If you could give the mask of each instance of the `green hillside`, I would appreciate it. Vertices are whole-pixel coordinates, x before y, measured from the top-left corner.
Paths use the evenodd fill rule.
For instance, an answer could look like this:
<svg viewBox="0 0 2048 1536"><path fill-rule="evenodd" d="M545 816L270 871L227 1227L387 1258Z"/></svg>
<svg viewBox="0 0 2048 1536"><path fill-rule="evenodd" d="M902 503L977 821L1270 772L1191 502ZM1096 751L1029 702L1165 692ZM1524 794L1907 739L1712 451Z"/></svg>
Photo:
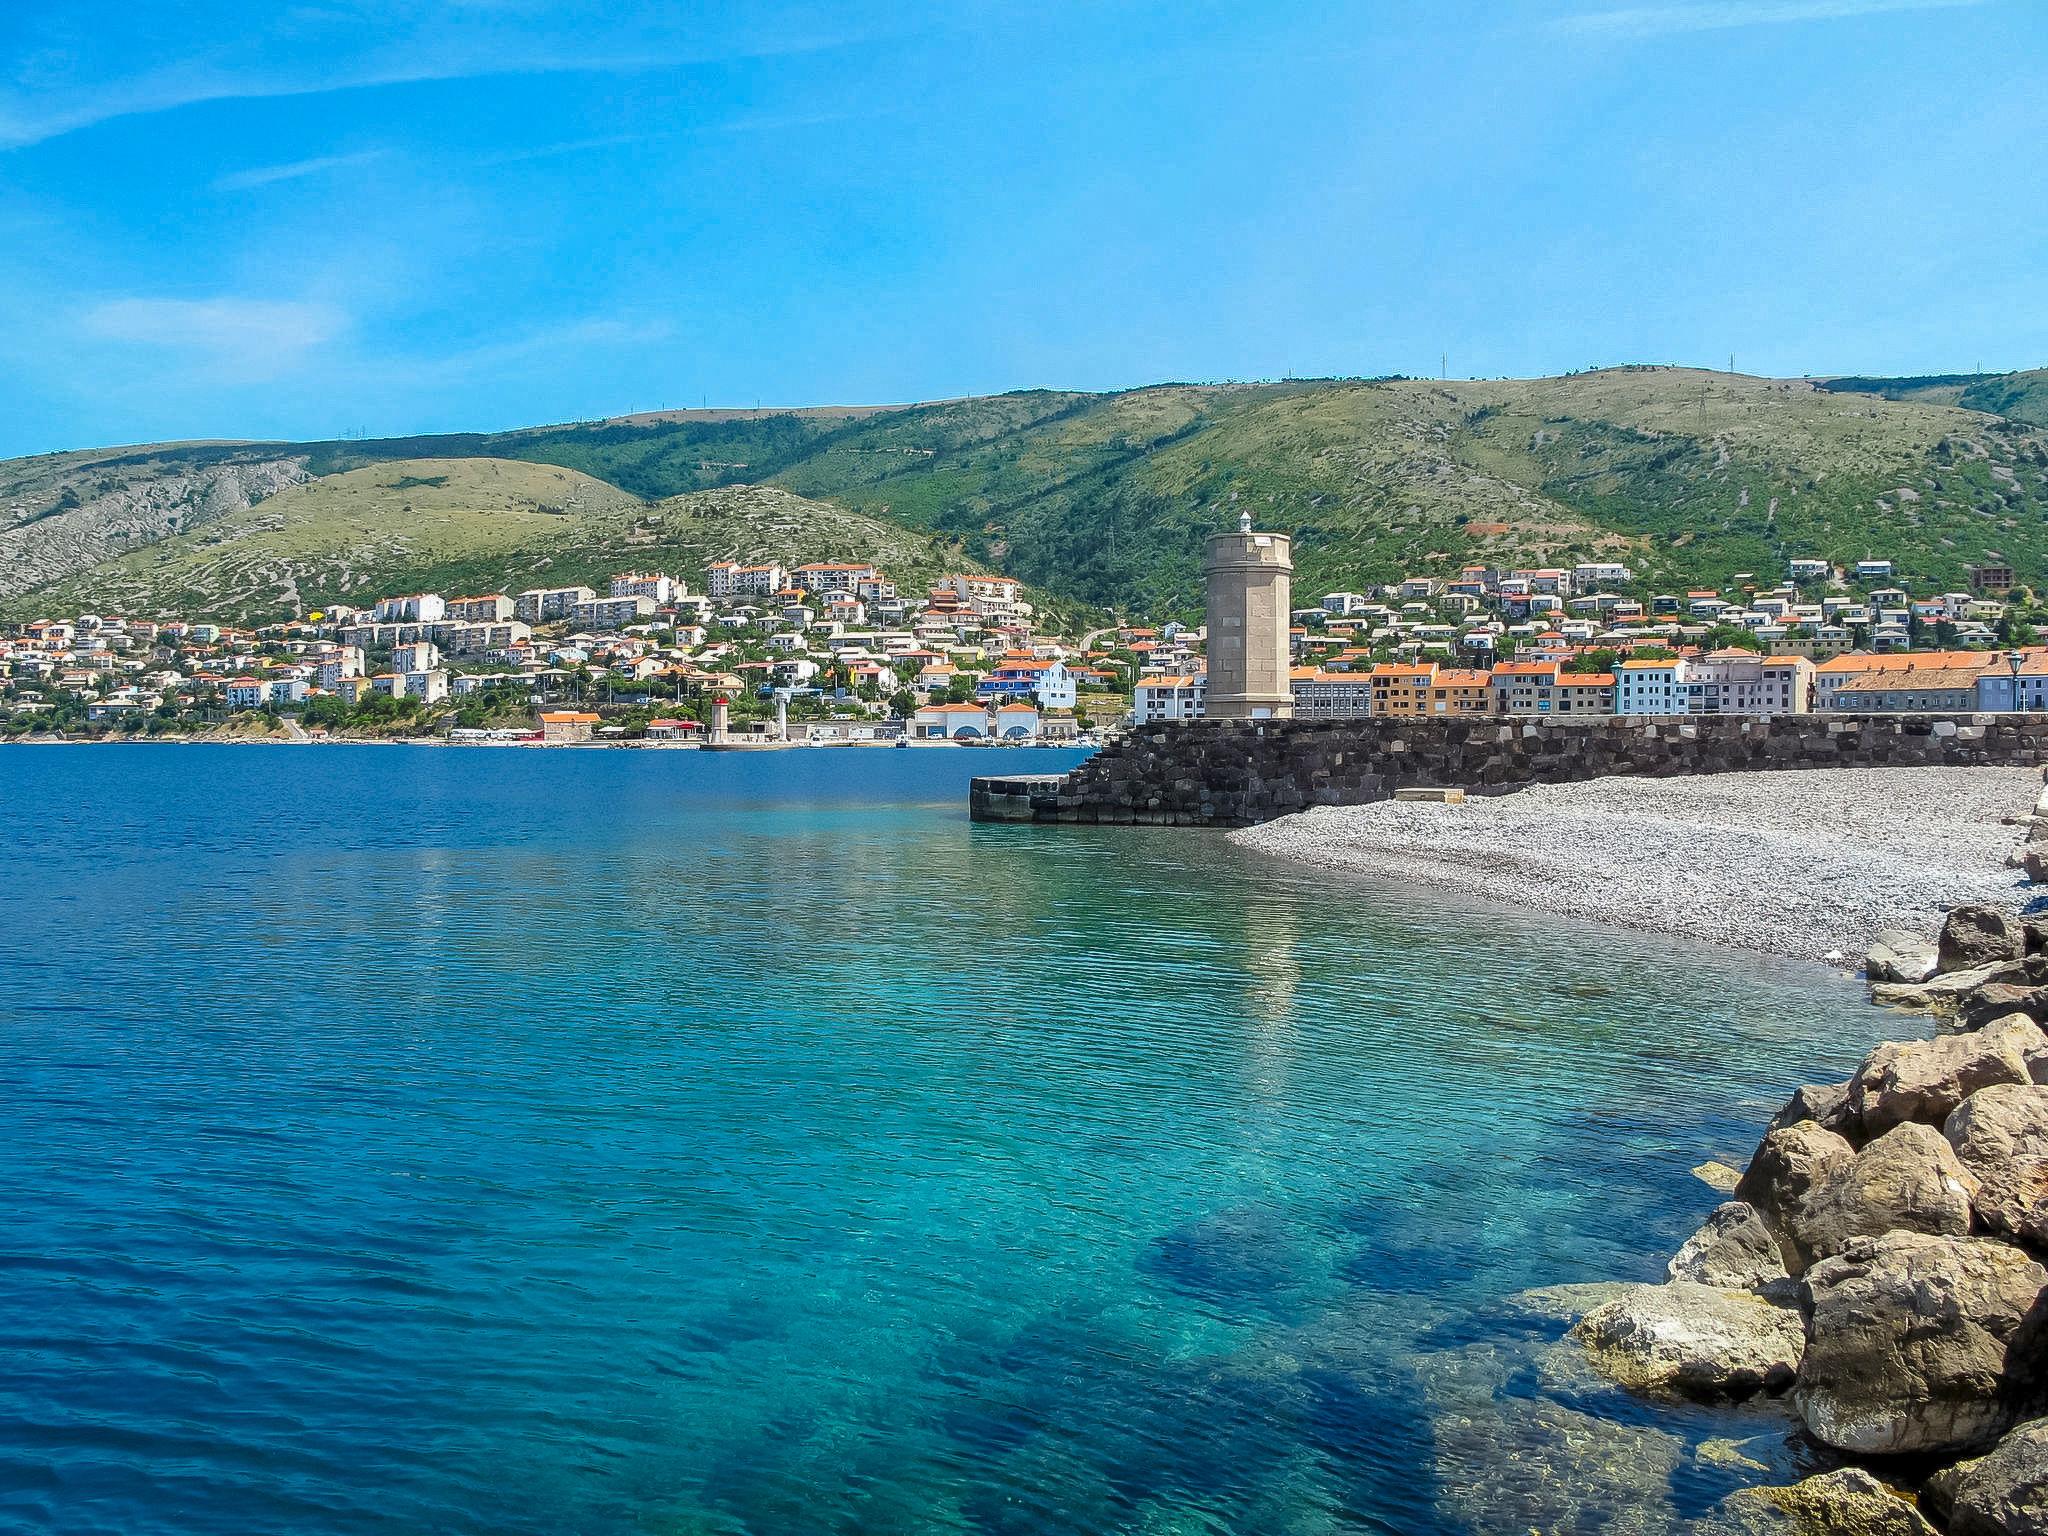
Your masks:
<svg viewBox="0 0 2048 1536"><path fill-rule="evenodd" d="M1159 617L1197 605L1202 539L1248 507L1261 525L1295 533L1302 591L1354 586L1459 564L1623 558L1657 586L1725 582L1740 572L1774 575L1790 555L1890 556L1909 585L1954 588L1977 560L2010 560L2025 581L2048 590L2048 427L2048 373L1792 382L1686 369L1632 367L1521 381L1322 380L1248 385L1166 385L1106 395L1043 391L870 410L697 412L504 432L364 442L170 445L0 464L0 493L13 486L15 525L1 524L0 597L9 613L105 592L107 606L167 560L148 592L213 594L249 607L364 591L364 581L444 587L515 583L572 568L586 573L645 548L686 569L708 542L683 524L636 527L647 501L770 485L858 520L835 537L902 540L901 571L974 559L1079 602ZM410 515L392 510L390 470L421 461L499 464L498 481L453 481L455 497L483 496L478 506L449 507L415 484ZM363 497L380 508L368 529L312 551L249 542L281 508L301 530L346 519ZM584 476L574 513L537 511L562 493L540 482L508 491L513 462ZM180 587L192 560L213 560L203 581ZM430 537L411 526L433 506L441 520ZM744 542L744 514L717 538ZM813 541L790 553L853 553Z"/></svg>
<svg viewBox="0 0 2048 1536"><path fill-rule="evenodd" d="M767 487L735 487L648 502L571 469L490 458L397 460L323 477L15 599L6 608L14 614L95 610L253 621L406 590L436 590L453 594L583 582L602 589L608 576L629 567L659 568L690 575L714 558L791 561L819 556L874 560L903 579L918 580L960 563L960 551L926 535Z"/></svg>
<svg viewBox="0 0 2048 1536"><path fill-rule="evenodd" d="M1663 585L1777 571L1791 554L1891 555L1909 580L1952 587L1974 560L1997 555L2048 586L2048 433L1953 405L1824 391L1808 384L1676 369L1617 369L1550 380L1489 382L1341 381L1222 387L1166 386L1107 396L1035 393L912 408L789 432L780 457L764 452L742 473L897 522L950 534L993 564L1081 600L1159 614L1197 602L1202 539L1248 504L1261 524L1295 533L1303 589L1350 586L1464 562L1561 561L1615 554ZM521 456L578 455L579 466L606 479L633 475L652 461L652 437L693 454L706 428L606 429L598 440L531 439Z"/></svg>
<svg viewBox="0 0 2048 1536"><path fill-rule="evenodd" d="M2048 426L2048 369L2001 374L1964 374L1888 377L1845 377L1820 381L1831 392L1872 394L1893 400L1915 400L1927 403L1958 405L1977 411L2004 416L2030 425Z"/></svg>

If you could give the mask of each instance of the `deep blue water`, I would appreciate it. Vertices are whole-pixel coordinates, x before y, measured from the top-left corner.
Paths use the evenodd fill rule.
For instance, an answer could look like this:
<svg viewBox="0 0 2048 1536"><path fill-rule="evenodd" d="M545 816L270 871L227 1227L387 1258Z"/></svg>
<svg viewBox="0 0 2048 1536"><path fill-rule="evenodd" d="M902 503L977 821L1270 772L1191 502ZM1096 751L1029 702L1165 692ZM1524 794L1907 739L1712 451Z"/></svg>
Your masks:
<svg viewBox="0 0 2048 1536"><path fill-rule="evenodd" d="M1500 912L1265 861L1200 832L972 827L963 808L970 773L1065 766L1068 753L824 750L766 755L140 746L0 750L0 1530L32 1532L1523 1532L1564 1501L1585 1531L1697 1514L1732 1483L1700 1444L1735 1435L1766 1461L1789 1454L1774 1411L1652 1413L1575 1377L1501 1298L1534 1283L1650 1275L1715 1198L1686 1171L1705 1156L1743 1157L1767 1111L1794 1082L1842 1074L1880 1019L1824 971Z"/></svg>

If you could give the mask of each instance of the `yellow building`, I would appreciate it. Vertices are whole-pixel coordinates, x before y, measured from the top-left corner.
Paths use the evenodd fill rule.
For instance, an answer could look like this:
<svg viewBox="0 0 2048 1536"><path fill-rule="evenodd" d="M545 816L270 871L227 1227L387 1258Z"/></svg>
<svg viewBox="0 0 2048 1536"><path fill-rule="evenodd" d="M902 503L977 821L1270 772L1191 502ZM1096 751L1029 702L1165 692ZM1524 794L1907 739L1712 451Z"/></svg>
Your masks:
<svg viewBox="0 0 2048 1536"><path fill-rule="evenodd" d="M1430 713L1429 703L1438 668L1434 662L1410 664L1383 663L1375 666L1369 675L1372 695L1372 715L1377 716L1424 716Z"/></svg>
<svg viewBox="0 0 2048 1536"><path fill-rule="evenodd" d="M1486 715L1492 707L1490 672L1484 669L1438 668L1430 685L1428 712L1432 715Z"/></svg>

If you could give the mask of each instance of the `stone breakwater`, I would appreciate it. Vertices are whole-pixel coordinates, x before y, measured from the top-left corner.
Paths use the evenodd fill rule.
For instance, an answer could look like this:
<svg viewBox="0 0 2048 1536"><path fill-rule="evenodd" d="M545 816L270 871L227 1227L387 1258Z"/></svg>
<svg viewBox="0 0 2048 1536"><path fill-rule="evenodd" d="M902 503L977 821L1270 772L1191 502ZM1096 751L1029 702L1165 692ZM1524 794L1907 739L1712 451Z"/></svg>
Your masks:
<svg viewBox="0 0 2048 1536"><path fill-rule="evenodd" d="M1534 784L1567 783L1614 776L1653 777L1817 768L2037 766L2048 760L2048 718L2017 715L1919 716L1750 718L1529 720L1490 718L1461 720L1205 721L1134 728L1067 775L975 779L969 796L973 816L982 820L1244 827L1317 806L1361 805L1392 798L1401 788L1444 787L1499 793Z"/></svg>
<svg viewBox="0 0 2048 1536"><path fill-rule="evenodd" d="M1894 932L1872 947L1866 963L1875 1000L1933 1011L1941 1033L1877 1045L1845 1082L1800 1087L1772 1120L1744 1173L1708 1165L1700 1171L1729 1194L1670 1260L1663 1284L1577 1288L1573 1337L1596 1368L1636 1393L1704 1398L1781 1397L1811 1437L1847 1464L1790 1488L1756 1489L1749 1508L1772 1513L1763 1530L2003 1536L2048 1532L2048 997L2048 917L2022 917L1987 903L1952 910L1936 942Z"/></svg>

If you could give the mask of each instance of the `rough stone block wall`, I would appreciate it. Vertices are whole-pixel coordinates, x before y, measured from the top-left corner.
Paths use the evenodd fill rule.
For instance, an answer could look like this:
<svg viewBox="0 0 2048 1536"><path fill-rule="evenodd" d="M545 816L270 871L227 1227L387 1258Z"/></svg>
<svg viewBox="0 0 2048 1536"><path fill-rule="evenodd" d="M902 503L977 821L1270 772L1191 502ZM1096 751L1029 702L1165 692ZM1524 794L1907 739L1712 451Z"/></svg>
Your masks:
<svg viewBox="0 0 2048 1536"><path fill-rule="evenodd" d="M2015 715L1638 719L1520 719L1297 721L1206 721L1135 728L1066 776L975 780L970 800L977 819L1216 826L1247 826L1317 805L1359 804L1390 798L1398 787L1444 787L1486 792L1619 775L1652 776L1829 767L1976 765L2037 765L2048 760L2048 718Z"/></svg>

